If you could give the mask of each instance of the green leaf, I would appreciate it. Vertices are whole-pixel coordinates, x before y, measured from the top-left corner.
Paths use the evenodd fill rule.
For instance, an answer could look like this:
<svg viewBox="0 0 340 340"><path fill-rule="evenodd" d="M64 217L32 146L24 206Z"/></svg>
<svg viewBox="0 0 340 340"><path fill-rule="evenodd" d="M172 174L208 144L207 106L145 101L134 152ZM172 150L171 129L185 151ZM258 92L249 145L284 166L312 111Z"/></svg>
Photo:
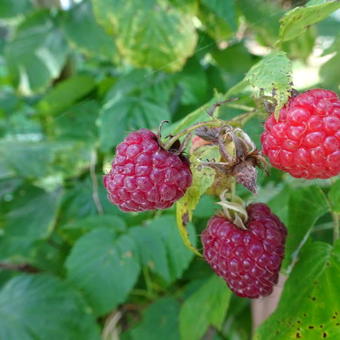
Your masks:
<svg viewBox="0 0 340 340"><path fill-rule="evenodd" d="M59 83L49 91L47 93L39 102L37 107L43 114L47 114L51 115L57 112L64 110L94 89L95 85L94 79L91 76L78 74Z"/></svg>
<svg viewBox="0 0 340 340"><path fill-rule="evenodd" d="M184 245L176 227L176 221L174 215L168 215L166 216L162 216L158 218L151 221L151 223L146 227L151 230L156 234L160 235L167 253L168 264L170 275L171 280L175 279L180 278L189 265L194 255ZM192 225L188 225L188 230L191 236L191 241L195 246L195 231Z"/></svg>
<svg viewBox="0 0 340 340"><path fill-rule="evenodd" d="M0 3L0 18L10 18L27 13L28 12L32 9L32 4L31 0L22 0L18 1L8 0L2 0Z"/></svg>
<svg viewBox="0 0 340 340"><path fill-rule="evenodd" d="M126 222L121 218L117 216L107 215L95 215L93 216L89 216L84 218L80 218L74 221L64 225L60 226L58 229L65 239L72 243L84 234L97 228L103 228L103 227L111 229L116 233L124 232L126 228Z"/></svg>
<svg viewBox="0 0 340 340"><path fill-rule="evenodd" d="M94 310L96 315L103 315L125 300L129 292L136 282L140 269L137 254L136 245L130 236L124 235L117 238L112 229L102 228L98 228L82 237L77 241L70 254L66 262L68 280L84 292L84 295Z"/></svg>
<svg viewBox="0 0 340 340"><path fill-rule="evenodd" d="M317 4L305 7L296 7L289 11L284 15L280 21L281 24L280 29L280 40L285 41L290 40L295 38L304 32L309 26L314 24L324 19L329 15L336 10L340 8L340 3L338 0L332 1L328 1L324 0L322 4Z"/></svg>
<svg viewBox="0 0 340 340"><path fill-rule="evenodd" d="M29 247L35 240L46 239L51 233L55 224L59 207L61 195L60 191L48 193L43 190L32 186L20 188L15 192L13 200L2 203L3 214L1 217L3 229L0 229L1 233L0 238L0 258L9 258L21 255L26 254Z"/></svg>
<svg viewBox="0 0 340 340"><path fill-rule="evenodd" d="M56 140L72 140L85 141L90 144L95 145L98 139L98 134L96 122L100 108L98 103L92 100L88 100L79 103L69 108L61 114L55 116L49 127L49 129Z"/></svg>
<svg viewBox="0 0 340 340"><path fill-rule="evenodd" d="M207 0L203 0L200 9L199 18L203 25L204 30L214 39L218 42L230 39L234 34L236 29L235 6L234 0L222 2L214 0L211 1Z"/></svg>
<svg viewBox="0 0 340 340"><path fill-rule="evenodd" d="M220 158L220 154L217 146L210 146L198 149L192 154L190 159L192 175L192 185L187 190L185 194L176 204L176 216L178 229L185 245L197 255L202 256L199 252L191 243L188 232L186 228L186 224L192 220L192 214L200 199L200 198L213 183L215 178L215 170L208 167L202 167L197 160L215 159L218 162Z"/></svg>
<svg viewBox="0 0 340 340"><path fill-rule="evenodd" d="M283 8L275 1L265 0L238 0L237 2L239 10L242 13L251 29L257 33L256 40L261 44L267 46L272 47L278 37L279 31L279 20L281 16L284 12Z"/></svg>
<svg viewBox="0 0 340 340"><path fill-rule="evenodd" d="M172 280L170 273L167 250L166 249L166 245L161 235L154 228L144 227L135 227L130 230L129 234L134 240L137 245L137 247L142 264L147 267L153 272L157 274L165 280L165 282L171 282Z"/></svg>
<svg viewBox="0 0 340 340"><path fill-rule="evenodd" d="M121 55L129 62L135 66L140 67L150 67L167 71L176 71L181 69L187 58L193 54L197 39L192 16L175 8L166 3L153 0L145 2L141 2L137 0L111 2L106 0L92 0L95 15L99 23L103 25L108 32L116 34L116 41L117 47Z"/></svg>
<svg viewBox="0 0 340 340"><path fill-rule="evenodd" d="M67 340L100 340L99 330L94 317L90 309L86 306L81 298L80 294L74 291L65 283L58 279L48 275L40 275L21 275L14 278L7 282L0 292L0 338L11 340L39 340L41 339L58 340L62 339Z"/></svg>
<svg viewBox="0 0 340 340"><path fill-rule="evenodd" d="M228 23L230 27L233 31L236 31L237 27L236 12L235 4L235 0L225 1L222 2L218 0L204 0L201 2L216 14L216 15Z"/></svg>
<svg viewBox="0 0 340 340"><path fill-rule="evenodd" d="M31 142L21 141L19 142L7 141L0 142L0 155L9 169L10 169L20 177L31 179L39 178L40 184L42 184L44 178L50 176L55 176L63 178L71 177L79 174L90 164L92 150L87 143L73 141L51 142Z"/></svg>
<svg viewBox="0 0 340 340"><path fill-rule="evenodd" d="M305 241L306 237L317 220L328 211L328 206L324 195L319 187L315 186L308 186L306 187L302 187L295 189L290 189L288 205L288 219L287 224L288 234L286 244L285 258L283 264L283 268L287 267L298 254L299 249Z"/></svg>
<svg viewBox="0 0 340 340"><path fill-rule="evenodd" d="M150 269L153 273L157 274L168 284L181 277L182 273L187 267L193 256L184 246L175 227L175 219L171 216L164 216L154 219L148 226L130 228L129 234L134 240L136 244L142 264ZM193 240L194 232L191 224L188 226Z"/></svg>
<svg viewBox="0 0 340 340"><path fill-rule="evenodd" d="M304 339L321 339L325 338L336 339L340 337L340 305L339 292L338 288L340 284L339 274L340 268L340 245L339 240L334 247L326 243L318 242L308 244L302 251L298 261L291 274L285 284L283 293L278 307L274 313L259 328L256 333L255 339L259 340L263 339L268 340L281 340L301 338Z"/></svg>
<svg viewBox="0 0 340 340"><path fill-rule="evenodd" d="M179 304L174 297L166 297L158 300L149 306L143 313L142 321L133 329L129 333L133 340L158 340L162 339L171 340L179 340L178 320L179 308Z"/></svg>
<svg viewBox="0 0 340 340"><path fill-rule="evenodd" d="M162 120L167 120L170 118L169 111L158 103L142 97L132 96L117 98L107 102L100 113L99 122L100 144L103 151L107 151L112 147L118 144L125 136L128 132L142 128L157 128Z"/></svg>
<svg viewBox="0 0 340 340"><path fill-rule="evenodd" d="M95 20L92 10L91 2L83 2L76 6L75 6L65 13L65 16L63 22L63 28L67 38L71 44L85 54L92 57L99 57L114 61L117 57L117 52L113 38L106 33L101 26L99 26Z"/></svg>
<svg viewBox="0 0 340 340"><path fill-rule="evenodd" d="M32 95L33 93L40 92L47 88L59 75L65 62L68 49L62 34L56 27L53 21L46 11L39 11L28 17L18 26L13 38L6 44L5 55L7 64L11 78L21 94L26 95Z"/></svg>
<svg viewBox="0 0 340 340"><path fill-rule="evenodd" d="M337 179L332 185L328 195L331 206L333 211L339 213L340 213L340 179Z"/></svg>
<svg viewBox="0 0 340 340"><path fill-rule="evenodd" d="M265 57L250 69L246 76L245 80L254 88L258 90L263 89L265 93L270 94L274 88L276 92L273 97L276 99L277 103L274 114L277 116L281 108L287 101L290 95L291 85L292 80L291 75L291 63L284 52L273 52L273 53Z"/></svg>
<svg viewBox="0 0 340 340"><path fill-rule="evenodd" d="M180 331L182 339L193 340L200 340L208 328L209 324L220 330L228 309L231 292L227 287L225 282L220 277L213 275L208 279L194 292L185 300L181 308L180 315Z"/></svg>

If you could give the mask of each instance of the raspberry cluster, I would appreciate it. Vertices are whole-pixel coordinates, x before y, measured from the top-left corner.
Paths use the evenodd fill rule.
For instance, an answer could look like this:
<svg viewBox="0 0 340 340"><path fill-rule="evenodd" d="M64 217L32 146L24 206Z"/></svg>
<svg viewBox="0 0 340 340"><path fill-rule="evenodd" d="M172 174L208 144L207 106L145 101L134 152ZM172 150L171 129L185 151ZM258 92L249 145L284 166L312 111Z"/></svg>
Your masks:
<svg viewBox="0 0 340 340"><path fill-rule="evenodd" d="M314 89L291 98L281 110L277 121L273 114L269 117L265 124L265 130L261 137L263 152L269 159L273 166L289 173L294 177L308 179L319 178L326 179L340 174L340 101L335 92L322 89Z"/></svg>
<svg viewBox="0 0 340 340"><path fill-rule="evenodd" d="M143 129L130 133L116 149L116 156L112 163L112 167L109 173L104 176L104 185L108 192L108 197L110 201L124 211L132 211L136 212L141 211L159 209L165 209L169 207L177 200L183 196L186 190L191 184L192 180L192 176L188 162L185 157L163 149L159 144L157 137L154 133L146 129Z"/></svg>
<svg viewBox="0 0 340 340"><path fill-rule="evenodd" d="M273 286L277 283L279 271L284 254L284 245L287 232L285 227L280 221L276 215L272 214L269 208L264 204L258 203L247 206L248 220L246 224L247 230L243 230L239 228L229 220L221 216L214 216L209 220L208 225L202 234L201 238L204 249L204 257L214 271L226 281L231 290L241 297L256 298L269 295L273 291Z"/></svg>

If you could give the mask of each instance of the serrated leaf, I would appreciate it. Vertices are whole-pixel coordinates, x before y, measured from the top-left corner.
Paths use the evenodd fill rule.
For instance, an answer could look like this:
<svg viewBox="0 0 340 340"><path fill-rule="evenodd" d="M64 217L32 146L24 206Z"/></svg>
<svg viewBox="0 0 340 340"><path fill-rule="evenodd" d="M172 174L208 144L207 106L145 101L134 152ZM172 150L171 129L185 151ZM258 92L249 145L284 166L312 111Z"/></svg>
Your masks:
<svg viewBox="0 0 340 340"><path fill-rule="evenodd" d="M40 275L21 275L14 278L7 282L0 292L0 338L5 340L34 340L41 339L58 340L62 339L67 340L100 340L99 330L92 312L83 301L79 293L71 289L69 285L52 276L39 274Z"/></svg>
<svg viewBox="0 0 340 340"><path fill-rule="evenodd" d="M177 279L181 277L184 271L188 266L192 259L194 255L184 245L176 227L176 220L174 216L162 216L156 219L152 220L150 224L146 227L159 235L160 235L167 253L168 263L170 275L171 280ZM194 245L196 244L195 231L191 223L190 225L189 223L188 228L191 237L190 242Z"/></svg>
<svg viewBox="0 0 340 340"><path fill-rule="evenodd" d="M164 297L151 304L143 313L143 319L138 325L129 332L129 334L133 340L158 340L162 339L171 340L179 340L178 320L179 308L179 304L175 298L169 297Z"/></svg>
<svg viewBox="0 0 340 340"><path fill-rule="evenodd" d="M213 184L215 176L215 170L208 167L203 167L199 164L199 160L206 160L206 159L219 161L220 157L218 146L207 146L209 147L197 149L190 157L192 176L192 185L187 190L185 194L176 204L176 213L177 225L184 243L187 247L197 255L201 256L198 250L191 244L188 232L186 228L187 223L191 221L193 212L201 197L209 187Z"/></svg>
<svg viewBox="0 0 340 340"><path fill-rule="evenodd" d="M84 218L80 218L74 221L63 225L59 227L59 231L63 236L66 239L70 242L73 243L80 237L86 233L97 228L102 228L104 227L110 229L115 233L120 233L126 230L126 226L125 221L121 218L117 216L107 215L96 215L90 216Z"/></svg>
<svg viewBox="0 0 340 340"><path fill-rule="evenodd" d="M102 27L97 24L93 15L91 3L87 1L81 3L77 6L75 6L65 13L63 20L63 28L67 38L72 45L88 56L99 57L110 60L115 60L118 56L113 38L104 31Z"/></svg>
<svg viewBox="0 0 340 340"><path fill-rule="evenodd" d="M311 229L317 220L328 211L328 206L324 195L322 192L320 187L314 186L308 186L295 189L289 189L288 212L287 226L288 232L285 255L282 267L285 268L291 264L292 260L298 256L299 249L305 240Z"/></svg>
<svg viewBox="0 0 340 340"><path fill-rule="evenodd" d="M141 2L137 0L108 2L107 0L92 0L96 17L99 23L103 25L108 32L115 34L117 47L119 51L126 60L135 66L140 67L151 67L157 69L173 72L181 69L188 57L193 54L197 39L197 37L191 15L181 11L167 3L151 0L147 2Z"/></svg>
<svg viewBox="0 0 340 340"><path fill-rule="evenodd" d="M334 11L340 8L340 3L338 0L332 1L328 1L326 0L322 3L304 7L296 7L289 11L284 15L280 21L280 32L279 36L281 41L285 41L290 40L295 38L304 32L309 26L314 24L324 19Z"/></svg>
<svg viewBox="0 0 340 340"><path fill-rule="evenodd" d="M340 244L338 240L334 247L326 243L320 242L311 243L305 246L293 271L286 282L284 288L279 304L275 312L260 327L256 333L255 340L283 340L296 338L309 339L320 339L324 338L335 339L339 338L340 334L340 297L338 288L340 284L339 274L340 268Z"/></svg>
<svg viewBox="0 0 340 340"><path fill-rule="evenodd" d="M0 216L3 229L0 229L0 258L11 258L22 255L27 255L30 247L34 241L47 238L51 233L55 224L59 207L61 195L61 191L48 193L41 189L31 186L19 188L15 193L13 200L2 203L2 216Z"/></svg>
<svg viewBox="0 0 340 340"><path fill-rule="evenodd" d="M59 83L54 87L50 90L47 93L39 102L37 106L42 113L51 115L60 111L67 109L68 107L87 94L95 87L95 83L93 77L86 75L77 74Z"/></svg>
<svg viewBox="0 0 340 340"><path fill-rule="evenodd" d="M96 315L103 315L125 300L128 294L136 282L140 269L136 246L132 238L127 235L124 235L117 238L115 234L111 229L103 228L98 228L87 234L79 239L74 246L66 262L67 273L67 277L70 282L83 291L86 299L94 310Z"/></svg>
<svg viewBox="0 0 340 340"><path fill-rule="evenodd" d="M291 68L291 63L284 52L273 52L273 53L265 57L250 69L245 78L245 79L251 86L259 91L263 89L265 93L270 94L274 88L275 90L274 98L276 99L277 103L274 114L277 118L280 110L287 101L290 95L290 91L292 87Z"/></svg>
<svg viewBox="0 0 340 340"><path fill-rule="evenodd" d="M185 300L181 308L180 315L180 331L182 339L195 340L201 339L210 324L220 330L228 308L231 295L231 291L228 289L224 280L214 274L208 279L195 291Z"/></svg>
<svg viewBox="0 0 340 340"><path fill-rule="evenodd" d="M161 277L167 282L171 281L170 271L169 267L167 250L163 239L159 233L155 230L151 228L147 227L135 227L130 229L129 235L133 238L136 243L140 258L143 265L147 267L153 272L157 274Z"/></svg>
<svg viewBox="0 0 340 340"><path fill-rule="evenodd" d="M169 120L170 114L166 107L158 103L147 98L134 96L127 96L125 97L117 98L110 101L105 104L102 111L100 112L99 121L100 143L102 150L107 151L112 147L118 144L125 136L128 132L142 128L157 128L162 120Z"/></svg>
<svg viewBox="0 0 340 340"><path fill-rule="evenodd" d="M39 11L28 17L18 26L14 36L6 45L5 52L6 61L10 74L11 79L22 95L29 95L42 91L48 87L52 81L58 77L64 65L68 48L63 36L54 23L47 11Z"/></svg>
<svg viewBox="0 0 340 340"><path fill-rule="evenodd" d="M337 213L340 213L340 179L337 179L332 185L328 195L329 196L329 200L333 211Z"/></svg>

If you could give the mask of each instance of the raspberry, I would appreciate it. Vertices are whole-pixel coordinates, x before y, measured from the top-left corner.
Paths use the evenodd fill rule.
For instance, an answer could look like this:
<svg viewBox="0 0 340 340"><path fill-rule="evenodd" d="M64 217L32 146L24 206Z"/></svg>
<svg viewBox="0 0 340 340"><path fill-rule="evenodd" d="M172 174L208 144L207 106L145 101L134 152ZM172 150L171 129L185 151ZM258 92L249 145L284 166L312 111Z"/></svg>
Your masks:
<svg viewBox="0 0 340 340"><path fill-rule="evenodd" d="M228 219L217 215L212 217L208 222L208 226L203 232L201 236L202 242L204 249L204 257L216 273L226 281L231 290L241 297L256 298L269 295L273 291L273 286L277 283L279 271L284 254L284 246L287 230L277 217L270 210L265 204L258 203L247 206L248 220L246 224L248 230L243 230L239 228Z"/></svg>
<svg viewBox="0 0 340 340"><path fill-rule="evenodd" d="M146 129L142 129L131 133L116 147L116 155L109 173L104 176L104 185L108 192L108 197L110 201L124 211L141 211L168 208L177 200L184 195L185 191L191 184L192 180L192 176L188 162L182 155L177 155L169 151L164 150L159 144L156 135L152 132Z"/></svg>
<svg viewBox="0 0 340 340"><path fill-rule="evenodd" d="M263 152L269 159L273 166L289 173L294 177L308 179L319 178L326 179L340 174L340 101L335 92L322 89L314 89L298 95L290 99L286 105L281 109L278 121L274 118L273 114L268 118L265 124L265 130L261 137Z"/></svg>

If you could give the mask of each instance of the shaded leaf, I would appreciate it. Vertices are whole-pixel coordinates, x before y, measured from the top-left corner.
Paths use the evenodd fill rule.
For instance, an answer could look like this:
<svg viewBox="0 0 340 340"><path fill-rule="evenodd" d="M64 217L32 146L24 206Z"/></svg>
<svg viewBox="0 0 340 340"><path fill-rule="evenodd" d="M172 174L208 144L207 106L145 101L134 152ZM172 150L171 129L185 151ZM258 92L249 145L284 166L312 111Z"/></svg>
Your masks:
<svg viewBox="0 0 340 340"><path fill-rule="evenodd" d="M20 275L7 282L0 292L0 338L10 340L36 340L41 339L58 340L62 339L67 340L100 340L99 329L90 309L84 303L79 293L74 291L65 283L58 279L48 275Z"/></svg>
<svg viewBox="0 0 340 340"><path fill-rule="evenodd" d="M70 42L73 45L82 52L87 55L94 57L101 57L109 60L113 60L117 58L117 52L113 38L105 32L103 28L96 23L92 10L91 3L87 1L85 1L66 12L63 22L63 28L67 38Z"/></svg>
<svg viewBox="0 0 340 340"><path fill-rule="evenodd" d="M14 194L13 200L2 203L2 216L0 215L2 222L3 229L0 229L1 233L0 238L0 258L13 258L22 255L26 255L33 241L47 238L51 233L55 224L59 207L61 195L60 191L48 193L41 189L31 186L18 189Z"/></svg>
<svg viewBox="0 0 340 340"><path fill-rule="evenodd" d="M173 297L164 297L151 304L143 313L142 321L133 329L129 333L133 340L157 340L161 339L174 340L179 340L178 322L179 304Z"/></svg>
<svg viewBox="0 0 340 340"><path fill-rule="evenodd" d="M18 26L13 39L6 44L5 54L7 65L14 83L18 88L19 92L25 95L32 95L33 93L40 92L48 87L52 81L58 77L65 62L68 49L62 34L55 25L47 11L39 11L28 17Z"/></svg>
<svg viewBox="0 0 340 340"><path fill-rule="evenodd" d="M50 90L47 93L38 103L38 108L42 113L51 115L62 110L64 110L81 98L90 92L95 86L94 80L91 76L78 74L59 83L54 87Z"/></svg>
<svg viewBox="0 0 340 340"><path fill-rule="evenodd" d="M231 292L227 287L223 279L215 275L213 275L208 279L195 291L185 300L181 308L180 315L180 331L182 339L193 340L200 340L208 328L209 324L220 330L228 309Z"/></svg>

